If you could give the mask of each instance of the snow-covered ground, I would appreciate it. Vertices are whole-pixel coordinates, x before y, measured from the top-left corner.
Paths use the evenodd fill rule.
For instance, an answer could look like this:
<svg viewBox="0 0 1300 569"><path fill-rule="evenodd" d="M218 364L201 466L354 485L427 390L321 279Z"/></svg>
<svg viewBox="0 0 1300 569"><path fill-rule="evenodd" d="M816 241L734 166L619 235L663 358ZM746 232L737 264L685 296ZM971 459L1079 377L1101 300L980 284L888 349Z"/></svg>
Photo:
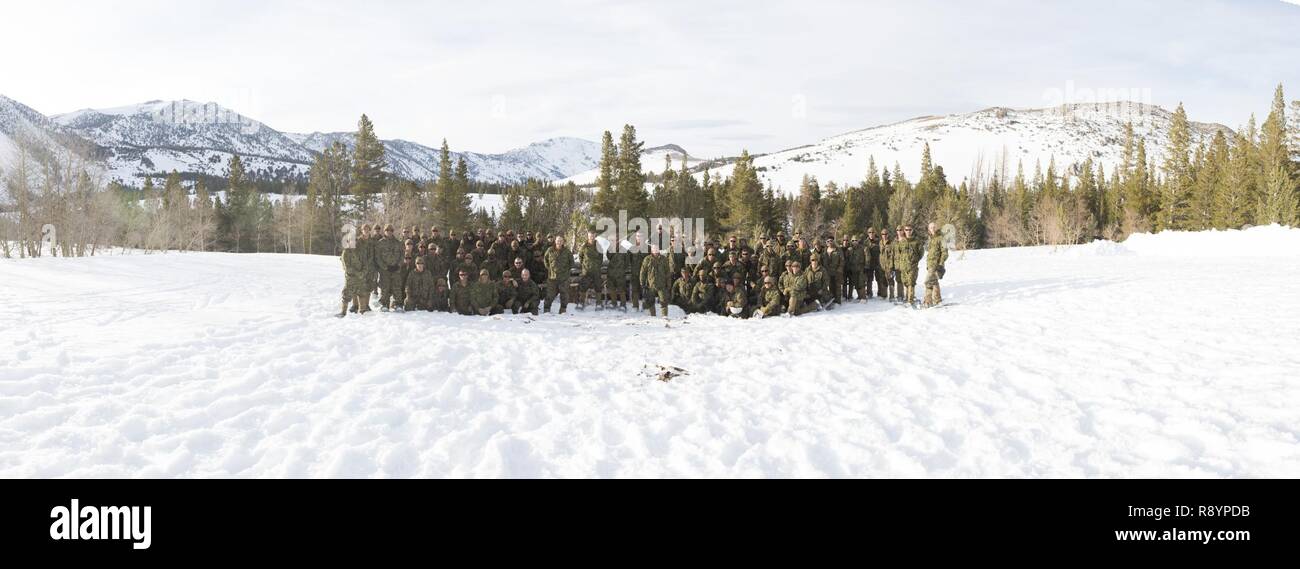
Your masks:
<svg viewBox="0 0 1300 569"><path fill-rule="evenodd" d="M0 476L927 476L1300 476L1300 294L1300 231L1272 227L1240 232L1135 236L1126 243L954 253L944 285L951 306L919 312L876 302L793 319L747 321L695 316L668 320L606 312L543 317L472 318L438 314L380 314L334 319L341 273L337 259L297 255L160 254L0 261L0 391ZM662 364L688 372L663 383L653 377Z"/></svg>

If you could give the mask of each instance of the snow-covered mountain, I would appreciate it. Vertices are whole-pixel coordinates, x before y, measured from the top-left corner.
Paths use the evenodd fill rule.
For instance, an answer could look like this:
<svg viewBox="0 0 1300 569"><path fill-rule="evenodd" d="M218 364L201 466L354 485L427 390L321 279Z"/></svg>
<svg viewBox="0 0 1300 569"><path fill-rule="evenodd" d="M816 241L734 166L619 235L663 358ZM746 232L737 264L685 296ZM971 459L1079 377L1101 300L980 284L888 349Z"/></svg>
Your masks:
<svg viewBox="0 0 1300 569"><path fill-rule="evenodd" d="M499 154L489 154L473 152L450 152L453 164L460 157L465 158L470 178L491 182L515 182L530 178L549 180L557 180L593 167L599 160L599 144L577 138L559 137L545 140ZM437 177L440 150L405 140L395 139L384 141L388 163L392 171L403 178L428 181ZM338 141L351 149L355 133L347 132L330 133L286 134L314 152L321 152Z"/></svg>
<svg viewBox="0 0 1300 569"><path fill-rule="evenodd" d="M93 161L100 157L95 146L33 109L0 94L0 171L8 171L17 166L20 144L26 147L35 161L53 154L61 158L73 155L86 156Z"/></svg>
<svg viewBox="0 0 1300 569"><path fill-rule="evenodd" d="M72 149L93 159L107 174L107 178L137 186L145 176L173 172L222 175L231 156L238 154L251 174L268 179L303 179L318 153L337 141L351 147L352 133L285 133L218 104L189 101L155 101L115 108L87 109L48 117L14 101L0 96L0 169L16 154L16 137L34 141L33 147L67 151ZM575 138L553 138L499 154L453 152L453 161L464 156L471 178L481 181L507 183L532 178L555 180L596 167L599 151L597 143ZM396 175L413 180L431 180L438 175L438 150L405 140L384 140L390 167Z"/></svg>
<svg viewBox="0 0 1300 569"><path fill-rule="evenodd" d="M887 125L849 132L806 145L756 157L753 162L761 178L788 193L796 193L804 174L815 176L822 185L832 181L842 185L860 183L867 172L869 157L873 157L879 169L892 168L896 162L910 181L917 181L923 149L928 142L934 164L942 166L948 181L954 184L974 177L977 167L984 178L1005 166L1007 175L1014 176L1019 163L1024 165L1026 176L1032 176L1037 163L1045 169L1054 158L1060 174L1070 163L1081 163L1088 158L1105 165L1107 174L1122 162L1125 124L1132 122L1135 136L1145 140L1149 160L1162 161L1173 113L1154 105L1126 102L1107 104L1073 104L1049 108L1021 110L997 107L970 113L922 117ZM1223 125L1191 122L1193 146L1212 137L1216 131L1233 132ZM731 164L713 169L724 177L730 174Z"/></svg>

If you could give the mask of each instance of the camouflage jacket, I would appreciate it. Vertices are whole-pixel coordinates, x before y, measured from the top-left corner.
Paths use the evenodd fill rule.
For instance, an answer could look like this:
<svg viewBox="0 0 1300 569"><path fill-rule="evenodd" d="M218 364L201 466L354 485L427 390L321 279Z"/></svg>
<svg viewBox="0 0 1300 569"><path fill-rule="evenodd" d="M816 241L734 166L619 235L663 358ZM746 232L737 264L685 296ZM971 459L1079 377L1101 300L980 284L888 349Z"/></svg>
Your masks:
<svg viewBox="0 0 1300 569"><path fill-rule="evenodd" d="M557 279L561 282L567 282L573 267L573 255L571 251L567 246L557 249L553 246L547 248L544 254L544 263L550 278Z"/></svg>

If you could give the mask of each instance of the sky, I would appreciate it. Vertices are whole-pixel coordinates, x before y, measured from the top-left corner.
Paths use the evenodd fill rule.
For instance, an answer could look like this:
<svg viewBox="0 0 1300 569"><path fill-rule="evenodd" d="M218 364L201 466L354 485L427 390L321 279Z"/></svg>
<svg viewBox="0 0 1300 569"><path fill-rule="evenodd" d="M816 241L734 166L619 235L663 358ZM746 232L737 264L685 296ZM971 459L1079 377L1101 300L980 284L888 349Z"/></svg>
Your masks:
<svg viewBox="0 0 1300 569"><path fill-rule="evenodd" d="M1264 117L1275 85L1284 83L1290 100L1300 96L1300 0L1060 1L905 2L619 1L334 2L321 0L76 2L46 0L8 3L0 41L0 93L47 114L173 99L216 102L286 132L354 130L360 114L369 114L379 136L436 145L445 137L454 150L499 152L558 135L598 140L602 131L633 124L647 145L674 143L703 158L785 149L840 133L925 115L969 112L993 106L1028 108L1125 97L1172 108L1182 101L1192 119L1239 127L1253 112Z"/></svg>

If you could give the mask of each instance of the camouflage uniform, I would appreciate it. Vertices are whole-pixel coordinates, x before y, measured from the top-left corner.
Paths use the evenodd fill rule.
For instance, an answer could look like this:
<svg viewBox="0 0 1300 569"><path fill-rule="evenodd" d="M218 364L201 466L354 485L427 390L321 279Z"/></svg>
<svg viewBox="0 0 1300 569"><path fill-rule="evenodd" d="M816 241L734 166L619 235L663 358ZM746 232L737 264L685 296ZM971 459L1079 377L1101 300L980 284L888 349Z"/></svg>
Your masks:
<svg viewBox="0 0 1300 569"><path fill-rule="evenodd" d="M817 301L824 305L828 304L833 298L830 292L829 285L829 278L826 270L819 266L811 267L803 273L807 282L807 292L809 299Z"/></svg>
<svg viewBox="0 0 1300 569"><path fill-rule="evenodd" d="M690 299L690 304L694 313L703 313L714 312L716 309L716 296L717 290L715 280L706 276L702 276L692 289ZM696 274L708 274L701 270Z"/></svg>
<svg viewBox="0 0 1300 569"><path fill-rule="evenodd" d="M455 312L462 315L470 315L474 314L470 299L470 292L474 283L467 279L463 281L458 279L451 287L449 295L449 301L451 309Z"/></svg>
<svg viewBox="0 0 1300 569"><path fill-rule="evenodd" d="M832 245L828 245L824 257L824 266L829 280L829 284L833 297L834 303L842 303L844 282L844 257L842 252L836 247Z"/></svg>
<svg viewBox="0 0 1300 569"><path fill-rule="evenodd" d="M498 284L491 281L487 272L484 270L480 272L480 280L472 284L469 289L468 294L471 312L478 315L486 316L497 312Z"/></svg>
<svg viewBox="0 0 1300 569"><path fill-rule="evenodd" d="M380 297L379 301L381 309L387 309L391 307L394 301L404 294L397 289L402 259L403 245L397 238L385 236L376 243L376 262L378 266L379 276Z"/></svg>
<svg viewBox="0 0 1300 569"><path fill-rule="evenodd" d="M896 243L895 267L899 272L903 289L899 294L907 303L915 303L915 289L920 260L923 253L922 244L915 238L906 236Z"/></svg>
<svg viewBox="0 0 1300 569"><path fill-rule="evenodd" d="M806 275L802 272L797 274L793 273L787 273L788 279L783 277L783 293L788 300L786 312L792 316L797 316L805 313L809 310L807 305L808 297L808 281Z"/></svg>
<svg viewBox="0 0 1300 569"><path fill-rule="evenodd" d="M848 287L850 293L856 292L858 300L862 300L865 298L863 294L863 275L866 268L866 253L856 237L854 237L850 246L845 252L845 263L846 279ZM844 297L848 300L851 295Z"/></svg>
<svg viewBox="0 0 1300 569"><path fill-rule="evenodd" d="M782 295L778 288L774 284L770 287L765 286L760 294L757 311L761 311L763 317L769 317L779 315L782 310ZM773 277L766 277L770 279Z"/></svg>
<svg viewBox="0 0 1300 569"><path fill-rule="evenodd" d="M343 249L340 259L345 275L345 283L341 292L342 304L340 316L344 316L348 309L349 301L354 303L353 309L362 312L368 311L363 302L363 297L368 296L364 279L367 273L366 268L357 249L353 248Z"/></svg>
<svg viewBox="0 0 1300 569"><path fill-rule="evenodd" d="M594 291L599 299L601 292L601 271L603 264L603 259L597 243L593 242L584 243L579 250L580 269L579 284L579 304L585 306L588 291Z"/></svg>
<svg viewBox="0 0 1300 569"><path fill-rule="evenodd" d="M865 247L865 251L867 258L863 281L864 298L870 298L872 295L872 285L880 271L880 248L879 239L872 237L868 237ZM877 296L883 296L883 295L877 286Z"/></svg>
<svg viewBox="0 0 1300 569"><path fill-rule="evenodd" d="M573 255L570 249L566 246L557 249L554 245L547 248L544 254L544 262L549 278L546 283L546 294L544 298L544 311L549 313L553 301L558 294L561 306L558 313L562 314L566 312L568 301L568 288L573 262Z"/></svg>
<svg viewBox="0 0 1300 569"><path fill-rule="evenodd" d="M691 297L695 282L688 274L681 274L673 283L672 288L671 303L682 309L685 313L689 314L692 310ZM681 273L686 273L684 269Z"/></svg>
<svg viewBox="0 0 1300 569"><path fill-rule="evenodd" d="M625 307L627 299L627 276L631 254L625 251L619 252L611 246L612 252L608 256L606 284L607 293L611 302L616 302Z"/></svg>
<svg viewBox="0 0 1300 569"><path fill-rule="evenodd" d="M368 311L369 306L369 296L375 292L377 284L379 272L379 265L376 259L376 245L377 239L373 237L360 237L357 241L357 252L364 267L366 267L366 273L363 278L364 284L364 295L363 304Z"/></svg>
<svg viewBox="0 0 1300 569"><path fill-rule="evenodd" d="M645 258L639 271L639 279L642 285L642 289L648 299L650 315L655 317L654 299L657 298L665 316L668 315L670 281L668 270L668 260L664 254L650 254Z"/></svg>
<svg viewBox="0 0 1300 569"><path fill-rule="evenodd" d="M726 293L725 309L727 315L738 318L748 318L750 314L748 308L748 297L743 288L733 286L732 290ZM740 312L732 312L736 308L740 308Z"/></svg>
<svg viewBox="0 0 1300 569"><path fill-rule="evenodd" d="M534 282L530 279L526 280L520 279L515 292L515 300L514 313L526 312L535 316L538 314L538 305L541 294L541 288Z"/></svg>
<svg viewBox="0 0 1300 569"><path fill-rule="evenodd" d="M435 288L435 277L428 271L426 266L425 270L412 270L405 279L403 308L408 311L417 310L433 311L433 295Z"/></svg>
<svg viewBox="0 0 1300 569"><path fill-rule="evenodd" d="M897 290L894 284L895 277L894 272L894 263L895 249L894 244L886 240L881 241L879 245L880 251L879 261L880 267L877 278L880 295L884 298L891 300L895 299Z"/></svg>
<svg viewBox="0 0 1300 569"><path fill-rule="evenodd" d="M927 278L925 282L926 288L924 301L927 306L938 305L942 300L939 281L945 273L945 265L948 258L948 251L940 235L930 235L926 254L927 262Z"/></svg>
<svg viewBox="0 0 1300 569"><path fill-rule="evenodd" d="M436 279L435 289L432 294L431 303L431 310L441 312L452 312L449 296L449 291L446 287L445 281L441 279Z"/></svg>

